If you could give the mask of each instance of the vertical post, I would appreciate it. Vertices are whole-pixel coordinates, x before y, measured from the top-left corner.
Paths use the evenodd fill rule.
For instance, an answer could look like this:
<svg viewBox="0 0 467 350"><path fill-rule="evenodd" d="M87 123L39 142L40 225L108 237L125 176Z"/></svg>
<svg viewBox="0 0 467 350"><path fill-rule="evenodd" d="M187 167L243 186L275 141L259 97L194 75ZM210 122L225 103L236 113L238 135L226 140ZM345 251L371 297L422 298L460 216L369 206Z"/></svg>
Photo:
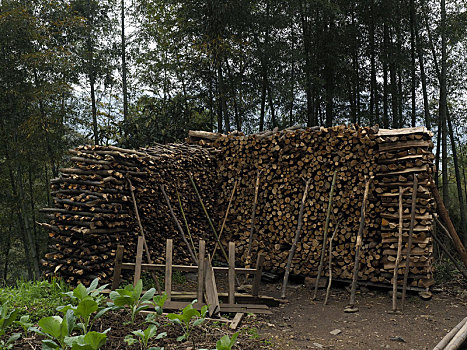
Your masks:
<svg viewBox="0 0 467 350"><path fill-rule="evenodd" d="M256 268L252 289L252 295L256 297L258 296L259 292L259 288L262 275L263 267L265 256L263 253L259 253L257 259Z"/></svg>
<svg viewBox="0 0 467 350"><path fill-rule="evenodd" d="M406 294L408 276L410 268L410 261L412 245L413 232L415 223L416 206L418 186L418 179L417 174L414 174L413 185L412 199L411 208L411 214L409 234L408 240L408 244L406 254L406 264L404 273L403 286L401 304L401 308L403 312L404 306Z"/></svg>
<svg viewBox="0 0 467 350"><path fill-rule="evenodd" d="M198 268L198 288L197 295L198 303L203 303L204 298L203 293L204 293L205 273L205 241L200 239L199 243L199 247Z"/></svg>
<svg viewBox="0 0 467 350"><path fill-rule="evenodd" d="M122 266L124 247L123 245L118 245L117 248L115 261L113 279L112 283L111 290L114 290L118 288L120 283Z"/></svg>
<svg viewBox="0 0 467 350"><path fill-rule="evenodd" d="M228 275L228 303L230 304L234 304L235 302L235 243L233 242L229 242L229 254Z"/></svg>
<svg viewBox="0 0 467 350"><path fill-rule="evenodd" d="M141 277L141 268L143 252L143 243L144 239L143 236L139 236L138 239L137 249L136 260L135 269L134 280L134 284L135 286L140 279Z"/></svg>
<svg viewBox="0 0 467 350"><path fill-rule="evenodd" d="M392 310L394 313L397 309L397 288L398 270L399 266L402 247L403 220L403 195L406 189L401 186L399 188L399 223L398 227L399 229L398 234L398 238L397 253L396 260L394 265L393 286L393 291Z"/></svg>
<svg viewBox="0 0 467 350"><path fill-rule="evenodd" d="M171 297L172 277L172 263L173 247L173 243L172 239L167 239L166 248L166 256L165 277L165 290L167 297L167 301L171 301Z"/></svg>

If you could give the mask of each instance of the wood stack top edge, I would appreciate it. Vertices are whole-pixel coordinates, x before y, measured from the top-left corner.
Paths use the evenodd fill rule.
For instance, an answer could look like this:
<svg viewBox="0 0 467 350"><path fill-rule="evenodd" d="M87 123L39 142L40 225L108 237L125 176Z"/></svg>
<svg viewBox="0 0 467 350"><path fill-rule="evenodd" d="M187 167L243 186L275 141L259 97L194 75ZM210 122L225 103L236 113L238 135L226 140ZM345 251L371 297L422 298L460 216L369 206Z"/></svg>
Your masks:
<svg viewBox="0 0 467 350"><path fill-rule="evenodd" d="M423 126L418 126L420 127L403 128L399 129L379 129L378 134L377 132L376 136L398 136L414 134L425 134L431 137L435 134Z"/></svg>

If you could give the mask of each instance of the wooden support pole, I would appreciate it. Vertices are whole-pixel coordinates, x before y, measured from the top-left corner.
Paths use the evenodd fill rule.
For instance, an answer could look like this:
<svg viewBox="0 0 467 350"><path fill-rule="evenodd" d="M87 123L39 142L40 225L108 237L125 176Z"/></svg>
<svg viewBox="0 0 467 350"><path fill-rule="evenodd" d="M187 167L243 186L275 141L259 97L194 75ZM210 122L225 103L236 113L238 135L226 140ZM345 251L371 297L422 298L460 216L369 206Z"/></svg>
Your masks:
<svg viewBox="0 0 467 350"><path fill-rule="evenodd" d="M400 186L399 189L399 224L397 252L396 258L394 266L393 283L392 309L393 313L397 311L397 288L398 272L399 264L401 259L402 243L403 219L403 195L407 188Z"/></svg>
<svg viewBox="0 0 467 350"><path fill-rule="evenodd" d="M337 224L334 231L329 243L329 255L328 272L329 276L328 280L328 284L326 292L325 300L324 301L324 305L327 305L330 291L332 282L332 244L335 237L337 233L339 225L339 223L337 223Z"/></svg>
<svg viewBox="0 0 467 350"><path fill-rule="evenodd" d="M333 199L334 190L337 177L337 171L335 171L333 175L330 191L327 210L326 220L324 230L323 240L321 253L320 262L318 267L318 271L315 283L314 292L312 300L316 300L319 283L319 280L323 269L325 253L326 244L329 225L331 211Z"/></svg>
<svg viewBox="0 0 467 350"><path fill-rule="evenodd" d="M256 270L254 274L254 279L252 287L252 294L254 297L258 297L259 293L259 288L261 280L264 262L265 256L265 255L261 253L259 254L258 254L256 266Z"/></svg>
<svg viewBox="0 0 467 350"><path fill-rule="evenodd" d="M292 260L295 253L296 247L298 242L300 238L303 221L303 214L310 183L311 183L312 177L306 181L305 187L302 198L297 225L297 227L293 243L289 252L288 259L285 271L284 276L281 293L281 298L285 298L286 294L286 289L288 281Z"/></svg>
<svg viewBox="0 0 467 350"><path fill-rule="evenodd" d="M446 232L450 237L453 241L455 247L458 252L465 267L467 268L467 252L455 229L453 224L449 216L448 212L440 195L433 179L430 179L429 183L430 189L437 205L438 212L441 218L446 226Z"/></svg>
<svg viewBox="0 0 467 350"><path fill-rule="evenodd" d="M139 236L138 239L135 266L134 281L133 283L135 287L137 283L140 280L141 276L141 268L143 252L143 246L144 238L141 236Z"/></svg>
<svg viewBox="0 0 467 350"><path fill-rule="evenodd" d="M369 187L373 177L369 179L365 178L365 187L361 210L359 229L357 236L356 244L355 249L355 256L353 273L352 278L351 291L349 305L348 310L354 311L355 307L355 301L357 284L359 267L360 261L360 252L362 244L363 238L363 233L365 225L366 211L366 203L368 196L369 191Z"/></svg>
<svg viewBox="0 0 467 350"><path fill-rule="evenodd" d="M404 310L404 306L405 302L407 287L408 276L410 268L410 258L411 254L413 233L415 221L416 204L418 188L418 178L417 174L414 174L414 178L412 191L411 215L409 233L407 250L406 255L406 265L404 273L403 286L402 292L401 307L402 311Z"/></svg>
<svg viewBox="0 0 467 350"><path fill-rule="evenodd" d="M227 263L229 259L226 252L220 241L219 236L214 226L205 206L197 187L191 174L189 174L189 177L192 185L196 193L201 205L213 233L216 239L216 242L218 242L220 248ZM213 257L210 257L210 262L212 258Z"/></svg>
<svg viewBox="0 0 467 350"><path fill-rule="evenodd" d="M149 264L153 263L151 258L144 231L140 217L135 195L134 193L133 186L131 180L127 176L127 180L129 187L134 207L135 215L136 216L141 235L143 238L143 243L146 254L147 259ZM163 293L162 292L157 275L153 271L152 275L154 282L155 280L156 289L159 294Z"/></svg>
<svg viewBox="0 0 467 350"><path fill-rule="evenodd" d="M173 247L173 240L171 239L167 239L166 246L166 255L165 276L165 292L167 296L167 301L171 302L172 282L172 269Z"/></svg>
<svg viewBox="0 0 467 350"><path fill-rule="evenodd" d="M219 241L221 238L223 233L230 209L231 205L237 186L239 182L239 180L237 179L234 184L233 190L232 190L228 205L226 211L224 218L219 234ZM217 240L215 243L214 249L212 255L211 259L212 258L214 257L219 243Z"/></svg>
<svg viewBox="0 0 467 350"><path fill-rule="evenodd" d="M228 266L229 270L228 271L228 300L229 304L234 304L235 302L235 243L233 242L229 242L229 261Z"/></svg>
<svg viewBox="0 0 467 350"><path fill-rule="evenodd" d="M117 247L116 256L115 261L113 278L112 283L111 290L114 290L118 288L120 284L121 276L122 264L123 260L124 246L119 244Z"/></svg>
<svg viewBox="0 0 467 350"><path fill-rule="evenodd" d="M188 242L185 234L182 227L181 227L180 223L176 217L172 207L170 203L170 201L165 190L165 185L161 183L160 188L168 206L170 213L174 221L183 240L187 247L192 260L195 264L199 264L196 257L189 243Z"/></svg>
<svg viewBox="0 0 467 350"><path fill-rule="evenodd" d="M205 257L206 253L205 242L204 240L200 240L199 243L199 249L198 254L199 252L198 261L198 282L197 299L199 303L203 303L204 301L204 296L205 274Z"/></svg>
<svg viewBox="0 0 467 350"><path fill-rule="evenodd" d="M247 259L251 260L251 254L253 239L254 232L255 228L255 224L256 210L258 198L259 189L260 177L261 172L258 168L257 173L257 175L255 185L255 190L254 199L251 216L251 224L249 237L248 244ZM248 262L247 267L249 264Z"/></svg>
<svg viewBox="0 0 467 350"><path fill-rule="evenodd" d="M179 205L180 211L182 215L183 219L190 241L192 249L195 255L197 254L193 239L191 233L185 214L181 200L181 198L177 187L176 189L176 193Z"/></svg>

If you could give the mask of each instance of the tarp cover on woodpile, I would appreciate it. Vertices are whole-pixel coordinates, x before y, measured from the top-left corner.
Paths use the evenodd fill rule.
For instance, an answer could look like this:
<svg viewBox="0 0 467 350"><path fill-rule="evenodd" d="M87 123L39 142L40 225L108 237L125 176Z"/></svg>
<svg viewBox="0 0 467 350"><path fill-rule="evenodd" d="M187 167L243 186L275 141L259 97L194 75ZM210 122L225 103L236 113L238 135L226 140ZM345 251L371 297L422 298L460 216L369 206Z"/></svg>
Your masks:
<svg viewBox="0 0 467 350"><path fill-rule="evenodd" d="M306 180L312 178L304 213L303 232L292 263L291 273L315 277L317 273L332 177L337 171L337 177L330 221L329 236L337 229L333 254L333 273L336 278L350 279L353 268L356 236L358 231L365 179L372 177L361 256L359 279L375 282L390 283L396 258L398 227L398 198L400 187L409 189L404 193L403 238L403 255L407 245L410 217L413 175L417 173L419 181L409 281L414 286L426 286L432 284L432 244L430 233L432 222L433 201L427 188L428 179L433 170L431 133L424 128L389 130L351 126L338 126L330 128L295 128L245 136L239 132L226 135L202 132L190 132L188 141L191 145L168 145L136 151L124 150L113 147L81 147L73 151L74 169L64 169L62 177L53 181L55 208L47 209L52 215L50 228L53 245L44 262L49 274L56 273L64 275L71 281L88 280L94 276L109 277L117 242L125 242L127 257L134 259L135 238L138 233L125 177L132 180L153 259L162 262L165 238L175 238L175 255L179 261L190 262L188 252L179 235L158 185L164 183L177 217L184 224L176 193L177 186L194 241L204 237L213 247L214 239L200 204L190 184L188 174L192 172L215 225L219 229L235 182L237 186L223 233L223 243L233 239L237 244L237 255L244 264L254 260L258 252L266 253L265 269L283 273L296 228L300 203ZM258 177L259 181L251 259L247 255L256 185ZM406 263L403 257L399 271L402 278Z"/></svg>

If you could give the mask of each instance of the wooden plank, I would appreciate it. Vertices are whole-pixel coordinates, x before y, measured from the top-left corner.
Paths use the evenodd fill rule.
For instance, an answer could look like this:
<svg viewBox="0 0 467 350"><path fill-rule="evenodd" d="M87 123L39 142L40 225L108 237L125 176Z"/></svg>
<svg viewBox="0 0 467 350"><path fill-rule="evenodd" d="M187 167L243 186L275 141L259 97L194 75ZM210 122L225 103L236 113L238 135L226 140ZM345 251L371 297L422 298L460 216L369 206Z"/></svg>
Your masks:
<svg viewBox="0 0 467 350"><path fill-rule="evenodd" d="M144 240L143 236L139 236L138 238L137 249L135 267L134 280L134 284L135 286L140 279L141 277L141 270L143 251L143 244Z"/></svg>
<svg viewBox="0 0 467 350"><path fill-rule="evenodd" d="M198 266L180 265L172 265L172 271L193 272L198 272ZM149 264L143 263L141 266L143 271L150 271L165 270L165 264ZM243 274L250 273L254 274L257 269L249 268L235 268L236 274ZM122 269L127 270L134 270L136 264L132 263L122 263ZM213 267L214 273L228 273L228 267Z"/></svg>
<svg viewBox="0 0 467 350"><path fill-rule="evenodd" d="M218 312L233 313L245 313L268 314L272 314L272 311L268 307L264 305L246 304L221 304L218 308ZM187 302L171 301L164 304L164 309L169 310L179 310L184 308L188 304ZM199 311L201 307L205 305L204 303L196 303L192 306Z"/></svg>
<svg viewBox="0 0 467 350"><path fill-rule="evenodd" d="M172 239L168 239L166 245L166 254L165 275L165 291L167 295L167 301L171 301L172 276L172 268L173 246L173 241Z"/></svg>
<svg viewBox="0 0 467 350"><path fill-rule="evenodd" d="M379 144L379 151L388 151L417 147L428 147L432 148L433 146L433 142L431 141L415 140L413 141L403 141L391 143L383 143Z"/></svg>
<svg viewBox="0 0 467 350"><path fill-rule="evenodd" d="M230 329L235 330L237 330L236 329L240 323L242 319L245 314L243 313L236 313L229 327Z"/></svg>
<svg viewBox="0 0 467 350"><path fill-rule="evenodd" d="M219 302L217 288L215 280L214 272L209 257L205 262L206 267L205 270L205 280L206 296L207 302L209 306L209 315L212 317L220 312L219 306Z"/></svg>
<svg viewBox="0 0 467 350"><path fill-rule="evenodd" d="M397 129L379 129L378 134L377 132L376 136L398 136L416 134L425 134L429 136L433 136L433 133L423 126L418 126L420 127L416 127Z"/></svg>
<svg viewBox="0 0 467 350"><path fill-rule="evenodd" d="M199 244L198 269L198 283L197 298L198 302L203 302L204 300L204 295L203 297L204 292L205 270L205 254L206 256L205 241L200 239Z"/></svg>
<svg viewBox="0 0 467 350"><path fill-rule="evenodd" d="M113 278L112 283L111 290L114 290L118 288L120 284L121 279L122 263L124 250L124 246L122 245L118 245L117 248L115 261Z"/></svg>
<svg viewBox="0 0 467 350"><path fill-rule="evenodd" d="M376 174L376 176L380 177L385 176L389 176L398 175L416 172L417 173L427 172L431 169L430 168L428 165L424 165L420 167L416 167L408 168L403 170Z"/></svg>
<svg viewBox="0 0 467 350"><path fill-rule="evenodd" d="M233 242L229 242L229 260L228 265L229 263L228 269L229 267L228 276L228 300L229 304L235 304L235 243Z"/></svg>
<svg viewBox="0 0 467 350"><path fill-rule="evenodd" d="M265 256L264 254L260 253L257 258L256 269L255 269L253 285L252 286L252 294L254 297L258 297L260 284L262 275L264 262Z"/></svg>

